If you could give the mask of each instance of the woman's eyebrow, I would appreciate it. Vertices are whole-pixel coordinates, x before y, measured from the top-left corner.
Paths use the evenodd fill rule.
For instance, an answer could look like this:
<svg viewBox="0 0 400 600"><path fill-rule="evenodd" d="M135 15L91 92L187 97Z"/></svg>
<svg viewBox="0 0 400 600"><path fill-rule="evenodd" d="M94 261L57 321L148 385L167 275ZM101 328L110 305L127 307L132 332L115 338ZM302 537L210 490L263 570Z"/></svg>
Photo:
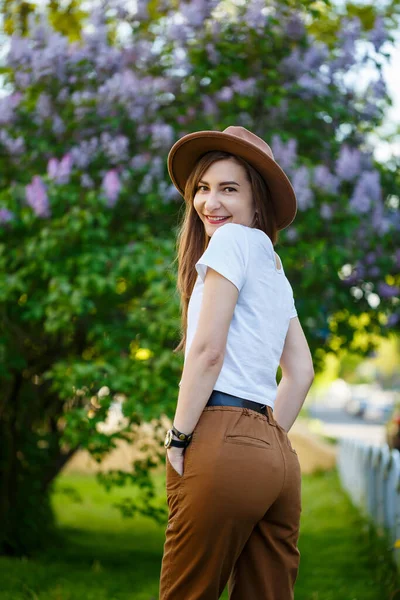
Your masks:
<svg viewBox="0 0 400 600"><path fill-rule="evenodd" d="M225 185L232 184L236 185L240 187L240 186L241 185L234 181L224 181L226 182L222 182L218 185ZM209 185L208 182L204 181L199 181L199 183L203 183L207 185Z"/></svg>

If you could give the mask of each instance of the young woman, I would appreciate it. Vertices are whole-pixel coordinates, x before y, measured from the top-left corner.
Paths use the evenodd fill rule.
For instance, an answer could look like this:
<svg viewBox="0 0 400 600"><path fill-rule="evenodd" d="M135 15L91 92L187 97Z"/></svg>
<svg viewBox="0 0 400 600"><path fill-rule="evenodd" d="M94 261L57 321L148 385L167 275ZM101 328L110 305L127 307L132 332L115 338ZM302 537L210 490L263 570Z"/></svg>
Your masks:
<svg viewBox="0 0 400 600"><path fill-rule="evenodd" d="M160 578L160 600L218 600L227 584L230 600L292 600L301 556L297 547L301 506L301 472L297 454L287 435L300 410L314 377L311 354L297 315L292 289L274 247L278 231L288 226L296 215L296 197L288 178L275 161L268 143L243 127L231 126L222 131L202 131L188 134L175 143L168 156L168 168L172 181L185 199L186 209L178 240L178 286L181 293L183 336L177 350L184 349L185 359L173 427L166 434L166 486L169 514ZM278 387L275 379L278 365L282 367L282 378Z"/></svg>

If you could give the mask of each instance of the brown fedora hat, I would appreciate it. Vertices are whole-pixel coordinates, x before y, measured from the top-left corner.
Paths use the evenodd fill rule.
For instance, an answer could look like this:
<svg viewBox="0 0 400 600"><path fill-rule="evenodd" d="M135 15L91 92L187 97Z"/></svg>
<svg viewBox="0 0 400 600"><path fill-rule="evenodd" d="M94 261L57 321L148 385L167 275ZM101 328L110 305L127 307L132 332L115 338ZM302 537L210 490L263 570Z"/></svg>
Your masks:
<svg viewBox="0 0 400 600"><path fill-rule="evenodd" d="M169 174L173 183L183 197L187 180L198 159L207 152L213 150L225 151L243 158L257 170L263 178L268 186L275 209L278 229L282 229L288 226L294 220L297 210L297 204L294 190L287 176L275 160L270 146L262 139L242 126L229 126L223 132L217 131L199 131L185 135L174 144L169 152L167 162Z"/></svg>

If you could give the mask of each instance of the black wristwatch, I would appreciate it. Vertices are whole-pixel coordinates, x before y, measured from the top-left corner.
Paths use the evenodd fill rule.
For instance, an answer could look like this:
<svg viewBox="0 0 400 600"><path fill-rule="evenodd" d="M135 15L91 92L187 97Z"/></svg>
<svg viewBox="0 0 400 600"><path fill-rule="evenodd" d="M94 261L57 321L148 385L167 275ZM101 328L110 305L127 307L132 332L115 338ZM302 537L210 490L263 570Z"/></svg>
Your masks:
<svg viewBox="0 0 400 600"><path fill-rule="evenodd" d="M172 446L183 448L186 448L190 443L192 439L192 434L185 434L178 431L173 425L166 433L164 445L165 448L168 448ZM173 435L177 436L180 439L178 440L173 439Z"/></svg>

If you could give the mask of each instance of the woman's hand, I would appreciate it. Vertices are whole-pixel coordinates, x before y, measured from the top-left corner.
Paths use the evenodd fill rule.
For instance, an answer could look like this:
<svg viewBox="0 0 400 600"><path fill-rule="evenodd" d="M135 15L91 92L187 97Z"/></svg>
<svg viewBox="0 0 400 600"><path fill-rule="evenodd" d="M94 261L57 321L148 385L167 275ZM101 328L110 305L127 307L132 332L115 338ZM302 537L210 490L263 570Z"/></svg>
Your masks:
<svg viewBox="0 0 400 600"><path fill-rule="evenodd" d="M173 447L167 448L168 459L170 463L177 473L181 476L183 475L184 457L184 449L172 446Z"/></svg>

